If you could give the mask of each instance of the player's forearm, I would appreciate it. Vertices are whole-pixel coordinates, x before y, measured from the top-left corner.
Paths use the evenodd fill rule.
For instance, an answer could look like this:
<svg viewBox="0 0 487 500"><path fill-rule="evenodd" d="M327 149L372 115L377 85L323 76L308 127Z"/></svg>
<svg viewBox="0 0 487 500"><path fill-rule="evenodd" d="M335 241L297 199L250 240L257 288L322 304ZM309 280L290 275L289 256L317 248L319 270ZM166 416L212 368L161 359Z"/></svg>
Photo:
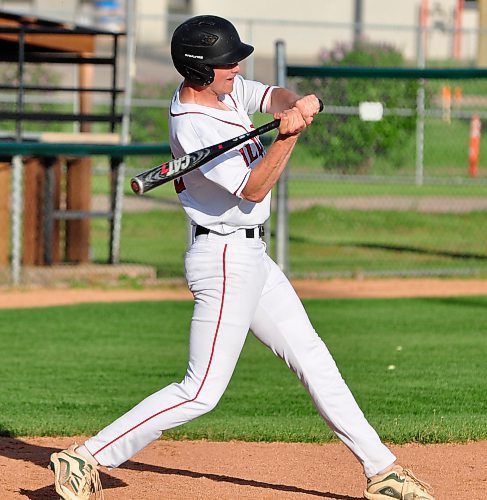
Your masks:
<svg viewBox="0 0 487 500"><path fill-rule="evenodd" d="M300 99L299 95L285 88L278 87L272 90L269 108L268 107L267 112L272 113L283 111L283 110L292 108L295 105L296 101Z"/></svg>
<svg viewBox="0 0 487 500"><path fill-rule="evenodd" d="M279 134L274 142L268 150L266 155L252 171L246 185L241 194L244 199L257 203L262 201L275 185L286 166L300 134L289 136Z"/></svg>

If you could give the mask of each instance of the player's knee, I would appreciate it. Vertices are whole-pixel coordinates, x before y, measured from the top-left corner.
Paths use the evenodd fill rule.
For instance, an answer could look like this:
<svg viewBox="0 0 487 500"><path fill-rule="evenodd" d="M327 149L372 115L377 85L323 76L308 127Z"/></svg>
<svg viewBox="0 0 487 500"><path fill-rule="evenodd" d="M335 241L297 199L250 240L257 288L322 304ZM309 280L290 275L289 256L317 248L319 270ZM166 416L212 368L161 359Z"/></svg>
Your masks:
<svg viewBox="0 0 487 500"><path fill-rule="evenodd" d="M192 405L196 410L200 414L208 413L216 407L224 392L225 388L219 384L207 384L202 388L202 381L188 376L179 385L182 394L182 398L191 401Z"/></svg>
<svg viewBox="0 0 487 500"><path fill-rule="evenodd" d="M207 413L211 411L216 407L219 402L221 398L221 393L216 393L218 394L213 394L199 395L194 402L199 406L202 414Z"/></svg>

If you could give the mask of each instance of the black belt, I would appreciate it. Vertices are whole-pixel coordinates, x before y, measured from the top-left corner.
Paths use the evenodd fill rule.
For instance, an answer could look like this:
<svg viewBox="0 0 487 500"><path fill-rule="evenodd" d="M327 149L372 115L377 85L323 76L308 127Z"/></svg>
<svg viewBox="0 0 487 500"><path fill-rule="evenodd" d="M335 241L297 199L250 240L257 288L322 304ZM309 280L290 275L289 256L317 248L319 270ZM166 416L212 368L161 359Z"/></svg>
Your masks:
<svg viewBox="0 0 487 500"><path fill-rule="evenodd" d="M256 227L258 228L249 228L245 229L246 234L246 238L264 237L264 226L260 225ZM210 233L210 229L206 228L197 224L195 232L195 237L199 236L200 235L205 235Z"/></svg>

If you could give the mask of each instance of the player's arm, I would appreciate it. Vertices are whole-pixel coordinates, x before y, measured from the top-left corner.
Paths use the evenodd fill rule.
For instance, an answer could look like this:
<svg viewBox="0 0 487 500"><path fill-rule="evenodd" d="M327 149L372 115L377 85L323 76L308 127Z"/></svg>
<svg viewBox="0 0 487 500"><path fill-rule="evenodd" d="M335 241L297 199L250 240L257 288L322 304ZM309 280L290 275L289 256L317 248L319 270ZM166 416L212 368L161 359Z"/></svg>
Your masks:
<svg viewBox="0 0 487 500"><path fill-rule="evenodd" d="M313 94L302 97L295 93L285 88L277 87L272 89L267 111L271 113L281 112L284 110L296 107L301 113L307 125L310 125L315 114L319 113L319 102L317 97Z"/></svg>
<svg viewBox="0 0 487 500"><path fill-rule="evenodd" d="M271 95L271 100L267 110L273 110L274 118L280 119L279 133L275 141L268 150L265 156L252 171L241 195L244 199L254 202L261 202L272 189L285 168L301 132L313 121L313 117L319 112L320 104L316 96L312 95L301 97L284 88L274 88Z"/></svg>
<svg viewBox="0 0 487 500"><path fill-rule="evenodd" d="M276 183L279 177L286 166L292 152L298 139L299 134L308 126L297 106L282 112L274 113L274 117L280 119L279 133L275 141L269 148L266 155L262 159L252 170L248 180L244 188L241 193L242 198L257 203L262 201Z"/></svg>
<svg viewBox="0 0 487 500"><path fill-rule="evenodd" d="M291 109L300 98L299 95L285 88L280 87L276 87L272 89L272 90L267 108L267 112L272 113L280 112L287 109Z"/></svg>

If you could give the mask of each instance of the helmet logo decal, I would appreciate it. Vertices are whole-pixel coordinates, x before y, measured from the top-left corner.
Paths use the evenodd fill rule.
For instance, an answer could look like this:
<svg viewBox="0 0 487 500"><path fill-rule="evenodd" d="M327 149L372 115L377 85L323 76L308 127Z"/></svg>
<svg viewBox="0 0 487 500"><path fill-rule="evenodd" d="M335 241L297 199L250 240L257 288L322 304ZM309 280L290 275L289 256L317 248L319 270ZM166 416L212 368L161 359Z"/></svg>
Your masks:
<svg viewBox="0 0 487 500"><path fill-rule="evenodd" d="M205 58L201 55L198 55L186 53L183 55L186 57L198 59L202 59Z"/></svg>
<svg viewBox="0 0 487 500"><path fill-rule="evenodd" d="M213 34L209 33L204 33L202 37L201 42L203 45L210 46L214 45L216 41L217 41L219 37Z"/></svg>

